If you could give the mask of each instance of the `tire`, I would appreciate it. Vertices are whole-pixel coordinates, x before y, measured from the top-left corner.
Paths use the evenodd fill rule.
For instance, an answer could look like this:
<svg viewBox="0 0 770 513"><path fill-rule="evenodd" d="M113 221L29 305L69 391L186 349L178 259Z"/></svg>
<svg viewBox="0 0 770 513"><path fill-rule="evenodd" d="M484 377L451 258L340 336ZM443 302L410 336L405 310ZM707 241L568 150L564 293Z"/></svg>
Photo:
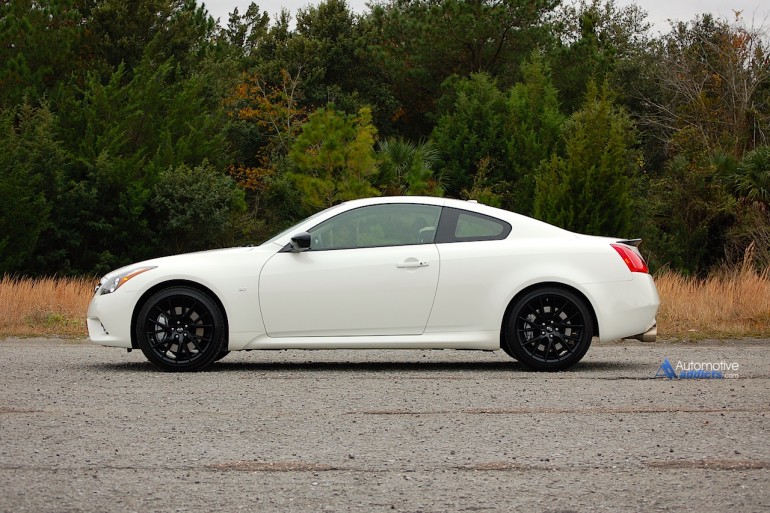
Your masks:
<svg viewBox="0 0 770 513"><path fill-rule="evenodd" d="M506 343L504 339L501 345L501 349L510 357L515 360L517 360L517 359L516 355L512 352L507 343Z"/></svg>
<svg viewBox="0 0 770 513"><path fill-rule="evenodd" d="M230 352L231 351L223 350L219 352L219 354L215 357L214 361L218 361L222 359L227 356Z"/></svg>
<svg viewBox="0 0 770 513"><path fill-rule="evenodd" d="M153 295L145 302L136 318L135 335L139 346L147 359L156 366L166 371L199 371L211 364L222 353L226 338L226 325L223 314L217 304L206 294L194 288L179 286L161 290Z"/></svg>
<svg viewBox="0 0 770 513"><path fill-rule="evenodd" d="M505 322L505 341L507 352L520 362L533 370L544 371L558 371L567 369L581 360L590 346L593 336L593 320L590 311L584 300L573 293L556 287L532 290L519 299L510 310Z"/></svg>

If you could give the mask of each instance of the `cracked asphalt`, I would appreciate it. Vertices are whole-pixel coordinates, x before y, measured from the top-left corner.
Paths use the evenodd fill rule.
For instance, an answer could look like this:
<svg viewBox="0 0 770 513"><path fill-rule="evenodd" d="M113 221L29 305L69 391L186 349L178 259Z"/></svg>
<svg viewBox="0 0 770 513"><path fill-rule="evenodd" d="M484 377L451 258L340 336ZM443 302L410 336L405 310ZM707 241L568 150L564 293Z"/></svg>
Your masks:
<svg viewBox="0 0 770 513"><path fill-rule="evenodd" d="M646 344L630 342L595 343L582 363L565 373L529 373L502 352L436 351L278 351L233 353L203 373L169 374L156 371L140 353L100 347L86 341L0 339L0 512L397 511L417 512L526 510L535 512L610 511L769 511L770 499L770 340ZM679 362L739 364L734 379L668 379L655 376L666 358L674 368Z"/></svg>

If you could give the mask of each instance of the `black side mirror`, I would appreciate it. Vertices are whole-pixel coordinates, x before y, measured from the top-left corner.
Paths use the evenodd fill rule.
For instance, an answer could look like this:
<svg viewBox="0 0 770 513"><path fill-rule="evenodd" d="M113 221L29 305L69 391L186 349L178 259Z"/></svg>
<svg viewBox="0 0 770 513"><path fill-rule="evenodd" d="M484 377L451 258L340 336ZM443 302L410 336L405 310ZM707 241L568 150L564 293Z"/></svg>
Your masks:
<svg viewBox="0 0 770 513"><path fill-rule="evenodd" d="M311 241L311 235L307 232L302 232L292 236L290 245L293 252L302 252L306 251L310 249Z"/></svg>

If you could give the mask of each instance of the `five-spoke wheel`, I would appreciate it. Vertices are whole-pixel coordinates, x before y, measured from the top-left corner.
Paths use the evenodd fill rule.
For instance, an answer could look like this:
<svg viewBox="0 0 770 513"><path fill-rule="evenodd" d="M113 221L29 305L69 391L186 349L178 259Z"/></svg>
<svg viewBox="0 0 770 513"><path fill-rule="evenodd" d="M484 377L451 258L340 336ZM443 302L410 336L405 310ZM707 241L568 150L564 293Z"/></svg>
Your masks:
<svg viewBox="0 0 770 513"><path fill-rule="evenodd" d="M145 302L136 318L135 333L140 348L150 362L165 370L174 371L187 371L200 370L215 361L225 350L225 320L218 305L207 295L196 289L179 286L161 290L153 295Z"/></svg>
<svg viewBox="0 0 770 513"><path fill-rule="evenodd" d="M554 371L563 370L575 364L584 356L590 345L593 335L593 321L585 301L570 291L553 287L532 290L519 299L510 310L505 325L504 349L520 362L536 370Z"/></svg>

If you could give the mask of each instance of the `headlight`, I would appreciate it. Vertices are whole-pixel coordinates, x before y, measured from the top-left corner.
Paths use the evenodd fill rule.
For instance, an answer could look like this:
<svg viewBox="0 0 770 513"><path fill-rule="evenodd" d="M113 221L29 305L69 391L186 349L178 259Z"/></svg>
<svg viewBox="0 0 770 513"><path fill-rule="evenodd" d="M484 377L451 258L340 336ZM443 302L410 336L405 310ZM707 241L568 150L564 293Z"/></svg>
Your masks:
<svg viewBox="0 0 770 513"><path fill-rule="evenodd" d="M158 266L144 266L142 267L133 268L116 275L106 276L101 279L99 287L97 289L97 294L103 295L111 293L115 291L132 278L145 272L156 268Z"/></svg>

